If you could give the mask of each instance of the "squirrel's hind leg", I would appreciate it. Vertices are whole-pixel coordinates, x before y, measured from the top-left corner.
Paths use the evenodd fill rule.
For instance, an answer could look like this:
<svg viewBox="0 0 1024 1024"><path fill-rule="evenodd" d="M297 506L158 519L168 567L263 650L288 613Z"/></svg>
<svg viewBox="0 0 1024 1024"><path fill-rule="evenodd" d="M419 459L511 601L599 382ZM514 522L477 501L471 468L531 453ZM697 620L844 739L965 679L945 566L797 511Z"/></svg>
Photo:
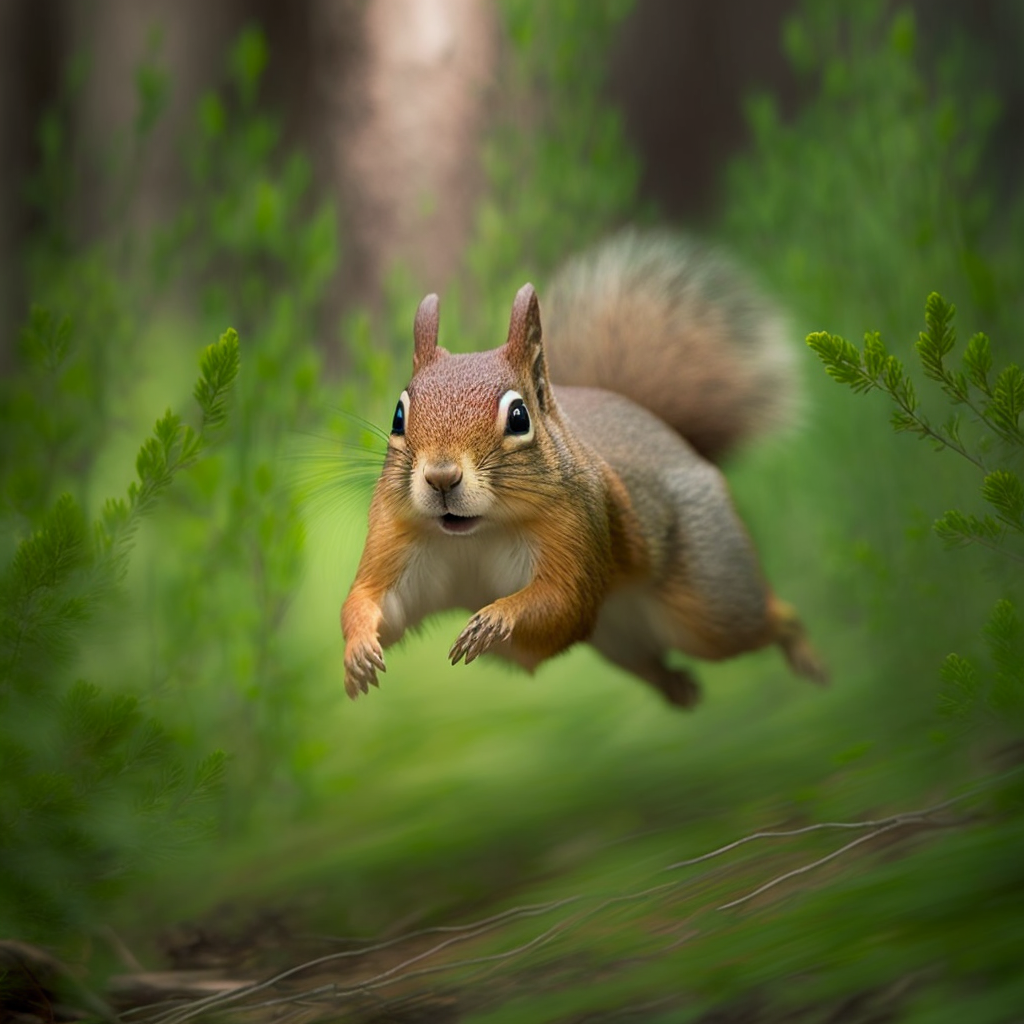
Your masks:
<svg viewBox="0 0 1024 1024"><path fill-rule="evenodd" d="M629 592L612 596L601 610L596 627L588 642L609 661L629 672L658 690L669 704L682 708L693 708L701 700L701 687L695 676L687 670L667 667L664 660L667 653L652 629L648 603L640 593Z"/></svg>
<svg viewBox="0 0 1024 1024"><path fill-rule="evenodd" d="M644 656L643 652L609 649L591 641L592 645L607 659L657 689L670 705L688 709L695 707L701 699L702 693L700 685L695 676L686 669L667 667L656 653Z"/></svg>
<svg viewBox="0 0 1024 1024"><path fill-rule="evenodd" d="M676 630L671 645L688 654L712 661L723 660L773 644L778 645L794 673L822 685L829 681L829 672L808 639L806 630L795 608L777 597L769 590L763 590L760 601L737 601L734 607L725 602L716 607L699 593L685 586L666 588L662 596ZM754 593L754 586L764 586L751 577L748 596Z"/></svg>

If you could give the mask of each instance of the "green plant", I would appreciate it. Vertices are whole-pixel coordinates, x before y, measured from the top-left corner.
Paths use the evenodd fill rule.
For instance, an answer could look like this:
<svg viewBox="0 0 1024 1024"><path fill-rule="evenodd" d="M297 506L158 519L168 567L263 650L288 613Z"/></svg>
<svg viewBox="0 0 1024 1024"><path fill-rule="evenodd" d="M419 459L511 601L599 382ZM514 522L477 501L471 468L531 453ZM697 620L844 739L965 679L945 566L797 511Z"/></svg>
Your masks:
<svg viewBox="0 0 1024 1024"><path fill-rule="evenodd" d="M933 531L949 546L977 545L995 552L1005 562L1024 563L1024 484L1011 463L1024 449L1020 418L1024 410L1024 372L1013 362L994 373L990 340L983 332L972 335L956 367L948 364L956 344L955 307L933 292L926 301L925 330L919 333L915 347L925 379L934 382L955 410L964 409L970 414L969 435L958 410L938 425L923 411L914 382L897 356L889 352L878 331L866 333L863 348L827 331L809 334L807 344L819 356L831 378L857 392L882 391L897 406L890 419L895 431L911 433L932 443L937 450L950 450L973 465L983 476L978 494L990 511L981 514L957 508L948 510L933 523ZM946 717L962 721L974 717L982 708L1021 729L1024 719L1024 631L1014 604L1005 598L996 603L984 632L990 666L982 673L974 662L955 653L949 654L942 667L943 688L939 704Z"/></svg>
<svg viewBox="0 0 1024 1024"><path fill-rule="evenodd" d="M466 275L458 285L473 297L464 323L450 316L450 303L442 314L454 337L487 338L489 346L504 338L511 298L523 281L551 273L563 260L642 212L637 197L641 166L625 137L621 115L604 97L607 56L616 29L632 7L632 0L602 0L589 4L553 3L539 7L525 0L503 0L499 9L510 46L501 70L502 102L484 144L482 158L489 187L477 211L475 232L465 254Z"/></svg>
<svg viewBox="0 0 1024 1024"><path fill-rule="evenodd" d="M313 658L288 644L286 620L303 571L305 530L291 457L297 438L318 430L331 411L333 393L322 381L322 350L332 335L323 324L328 290L337 260L336 214L332 204L314 196L309 160L283 148L281 121L260 104L260 86L269 56L263 32L251 27L242 33L227 57L227 85L202 96L186 147L189 190L170 223L157 232L153 262L158 275L180 279L188 293L198 297L205 321L231 316L245 335L249 371L240 383L233 418L221 454L178 495L173 511L160 522L166 543L149 552L138 586L146 589L155 626L139 663L157 666L155 684L169 720L195 743L216 742L234 751L231 788L222 805L224 825L242 830L253 812L278 804L292 808L308 797L306 725L317 674ZM230 795L263 792L262 804Z"/></svg>
<svg viewBox="0 0 1024 1024"><path fill-rule="evenodd" d="M26 285L32 309L22 333L19 371L8 385L9 413L19 428L0 439L5 464L18 469L5 475L5 511L29 517L52 504L58 494L69 490L88 506L96 459L118 432L125 416L123 397L142 373L139 343L163 293L163 283L151 273L146 246L134 223L142 169L154 129L161 117L170 92L170 79L160 65L160 34L153 33L135 75L137 112L130 124L117 130L102 151L89 150L71 125L90 67L82 54L69 62L56 101L44 112L37 130L38 163L24 190L36 226L25 246ZM75 345L68 349L70 324L74 323Z"/></svg>
<svg viewBox="0 0 1024 1024"><path fill-rule="evenodd" d="M1013 541L1024 535L1024 484L1007 463L1007 451L1024 449L1024 437L1019 422L1024 406L1024 374L1016 364L1008 364L991 381L992 359L989 337L982 333L973 334L964 352L960 369L950 369L945 361L957 341L953 320L956 309L934 292L928 297L925 314L926 330L920 333L915 346L925 377L937 383L954 406L965 406L973 415L974 424L987 433L972 444L963 438L961 414L954 413L940 425L934 425L921 408L914 384L897 355L889 353L878 331L866 334L863 351L841 337L824 332L811 333L806 342L822 359L831 378L859 392L881 390L898 406L891 419L895 430L913 433L963 457L984 473L980 494L993 511L982 518L954 509L936 521L934 529L949 545L975 543L998 550L1004 557L1022 562L1024 555L1013 547ZM993 467L993 443L1003 442L1001 466Z"/></svg>
<svg viewBox="0 0 1024 1024"><path fill-rule="evenodd" d="M141 520L150 514L178 476L196 465L225 419L227 398L239 369L238 336L230 330L204 352L194 395L202 416L195 427L168 410L137 453L136 474L125 498L110 499L91 529L81 505L69 494L62 495L24 534L0 578L0 931L26 938L52 939L90 927L97 909L139 865L205 827L201 804L215 789L223 775L224 754L212 754L191 763L147 706L144 693L75 678L83 634L115 606ZM66 319L55 332L44 336L54 343L35 352L56 376L74 349L74 329ZM36 329L51 321L38 310L32 316Z"/></svg>
<svg viewBox="0 0 1024 1024"><path fill-rule="evenodd" d="M782 41L791 65L813 94L792 119L783 116L774 97L758 94L747 103L754 150L728 168L725 225L728 236L801 308L832 323L863 323L859 313L866 302L883 329L902 336L911 325L904 296L936 290L966 292L974 308L991 317L1005 307L1017 259L1011 246L1001 251L992 232L995 198L985 172L984 155L1001 107L984 74L984 64L923 52L913 12L871 0L805 0L786 23Z"/></svg>
<svg viewBox="0 0 1024 1024"><path fill-rule="evenodd" d="M318 387L322 300L337 257L333 209L314 200L308 162L281 152L279 122L259 107L257 96L268 53L261 33L249 29L229 55L230 88L204 96L188 146L190 189L171 221L146 234L135 227L133 202L149 140L172 84L159 66L156 36L136 76L139 110L131 125L115 134L96 205L71 172L73 134L67 126L86 66L76 62L62 97L40 127L41 165L29 189L41 223L26 249L32 307L22 334L17 372L3 383L4 430L0 432L4 575L4 675L0 721L3 769L0 831L3 923L8 933L57 940L82 929L107 893L153 853L175 850L186 833L215 823L218 829L247 817L252 804L226 796L283 773L297 789L302 739L296 727L307 665L290 659L280 632L302 565L302 527L285 457L290 434L316 423L330 398ZM224 423L226 389L236 381L238 351L233 331L206 352L195 394L202 416L193 426L168 412L136 456L137 478L121 499L98 500L139 412L156 376L174 393L197 327L182 323L181 298L199 294L205 331L231 317L246 330L247 371L236 383L230 420ZM212 747L233 752L230 784L220 788L224 756L206 757ZM217 451L205 450L215 428L221 436ZM82 210L96 212L86 232Z"/></svg>
<svg viewBox="0 0 1024 1024"><path fill-rule="evenodd" d="M915 346L925 378L935 382L954 407L967 407L976 436L965 438L961 414L954 413L938 426L922 411L914 384L899 358L889 352L877 331L866 334L863 350L838 336L819 331L808 336L807 343L817 353L832 378L858 392L881 390L897 405L891 421L896 431L912 433L964 458L983 473L979 496L991 510L983 515L951 508L933 523L934 532L949 546L978 545L995 551L1004 561L1024 562L1024 484L1009 463L1024 447L1024 438L1019 421L1024 408L1024 374L1016 364L1008 364L992 377L993 360L988 336L974 333L964 351L958 369L946 363L956 344L955 308L933 292L926 302L926 330L920 333ZM975 664L957 654L950 654L942 667L941 707L947 716L963 720L983 705L1003 717L1017 717L1024 706L1024 633L1013 602L999 600L984 631L992 667L989 678L982 682Z"/></svg>

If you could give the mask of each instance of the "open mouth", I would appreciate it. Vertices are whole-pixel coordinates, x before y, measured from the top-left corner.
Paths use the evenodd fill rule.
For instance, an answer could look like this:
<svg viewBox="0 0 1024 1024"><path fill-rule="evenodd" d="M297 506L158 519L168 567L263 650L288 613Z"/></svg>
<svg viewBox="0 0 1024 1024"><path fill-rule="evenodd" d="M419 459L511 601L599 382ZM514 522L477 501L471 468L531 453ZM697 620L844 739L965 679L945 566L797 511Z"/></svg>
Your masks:
<svg viewBox="0 0 1024 1024"><path fill-rule="evenodd" d="M443 530L449 533L467 533L472 531L480 522L482 517L478 516L461 516L451 513L447 513L440 517L439 521Z"/></svg>

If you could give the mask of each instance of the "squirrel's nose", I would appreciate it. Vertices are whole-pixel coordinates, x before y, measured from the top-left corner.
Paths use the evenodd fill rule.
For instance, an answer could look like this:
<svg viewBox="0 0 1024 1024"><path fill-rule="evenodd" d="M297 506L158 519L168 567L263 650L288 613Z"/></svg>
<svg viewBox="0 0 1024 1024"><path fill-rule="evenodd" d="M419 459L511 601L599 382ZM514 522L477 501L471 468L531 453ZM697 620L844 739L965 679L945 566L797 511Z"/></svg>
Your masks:
<svg viewBox="0 0 1024 1024"><path fill-rule="evenodd" d="M462 481L462 469L455 463L431 464L424 468L424 478L431 487L437 491L444 492L451 490Z"/></svg>

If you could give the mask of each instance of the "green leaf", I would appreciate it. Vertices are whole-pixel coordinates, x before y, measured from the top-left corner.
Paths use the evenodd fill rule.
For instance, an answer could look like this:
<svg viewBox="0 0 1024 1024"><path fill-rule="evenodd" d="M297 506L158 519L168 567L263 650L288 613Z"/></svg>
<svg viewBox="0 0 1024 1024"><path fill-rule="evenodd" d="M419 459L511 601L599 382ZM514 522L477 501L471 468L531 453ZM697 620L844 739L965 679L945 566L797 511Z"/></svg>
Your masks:
<svg viewBox="0 0 1024 1024"><path fill-rule="evenodd" d="M927 297L925 316L927 330L926 335L930 344L941 358L945 356L954 347L956 334L953 325L956 309L953 304L945 302L938 293L933 292Z"/></svg>
<svg viewBox="0 0 1024 1024"><path fill-rule="evenodd" d="M57 717L61 730L65 757L79 774L79 788L86 781L96 781L122 770L125 762L123 745L142 722L137 698L129 694L105 694L95 685L79 680L68 692L57 707Z"/></svg>
<svg viewBox="0 0 1024 1024"><path fill-rule="evenodd" d="M970 340L963 357L963 363L968 376L973 384L987 395L990 393L987 375L991 369L992 361L989 338L984 333L976 333Z"/></svg>
<svg viewBox="0 0 1024 1024"><path fill-rule="evenodd" d="M947 372L945 391L958 402L965 403L969 400L969 388L966 376L963 372L959 371Z"/></svg>
<svg viewBox="0 0 1024 1024"><path fill-rule="evenodd" d="M77 630L88 617L90 605L82 593L94 560L85 518L79 506L70 495L63 495L45 515L39 528L20 542L0 580L0 663L4 666L0 679L0 697L6 692L11 681L16 685L21 666L31 665L29 680L35 688L40 684L36 672L45 673L72 653Z"/></svg>
<svg viewBox="0 0 1024 1024"><path fill-rule="evenodd" d="M839 336L823 332L815 332L807 336L806 343L819 357L825 365L826 371L837 382L849 385L856 391L868 390L875 383L863 370L860 351L851 343Z"/></svg>
<svg viewBox="0 0 1024 1024"><path fill-rule="evenodd" d="M913 416L898 409L891 414L890 421L893 428L896 432L914 432L923 434L925 431L921 423Z"/></svg>
<svg viewBox="0 0 1024 1024"><path fill-rule="evenodd" d="M915 347L926 376L934 380L945 382L946 376L942 354L932 338L924 333L920 333Z"/></svg>
<svg viewBox="0 0 1024 1024"><path fill-rule="evenodd" d="M962 448L962 442L960 434L960 425L961 421L959 416L955 414L951 414L950 418L944 423L941 432L954 448Z"/></svg>
<svg viewBox="0 0 1024 1024"><path fill-rule="evenodd" d="M888 354L884 344L881 339L879 332L867 332L865 338L863 361L867 374L873 379L878 379L883 371Z"/></svg>
<svg viewBox="0 0 1024 1024"><path fill-rule="evenodd" d="M986 408L986 412L1002 435L1007 439L1020 440L1021 434L1018 423L1021 413L1024 409L1024 374L1016 364L1010 364L1000 372L993 387L991 400Z"/></svg>
<svg viewBox="0 0 1024 1024"><path fill-rule="evenodd" d="M196 766L193 776L193 796L197 799L206 799L216 794L222 786L226 771L227 759L224 751L215 751L208 755Z"/></svg>
<svg viewBox="0 0 1024 1024"><path fill-rule="evenodd" d="M167 104L170 93L170 81L168 73L151 62L140 66L136 72L136 87L139 105L135 123L135 131L141 137L147 136L158 122Z"/></svg>
<svg viewBox="0 0 1024 1024"><path fill-rule="evenodd" d="M965 718L969 716L975 705L980 687L975 669L971 662L952 652L944 661L940 671L940 676L945 686L940 690L938 702L939 713L946 717Z"/></svg>
<svg viewBox="0 0 1024 1024"><path fill-rule="evenodd" d="M918 405L915 388L912 381L908 376L904 376L896 393L897 400L901 402L904 407L912 412L916 412Z"/></svg>
<svg viewBox="0 0 1024 1024"><path fill-rule="evenodd" d="M949 546L958 546L966 543L979 542L991 544L999 541L1003 535L1004 529L993 517L987 516L981 519L973 515L966 514L958 510L949 510L933 524L934 532Z"/></svg>
<svg viewBox="0 0 1024 1024"><path fill-rule="evenodd" d="M1000 519L1019 532L1024 532L1024 485L1016 474L1008 470L996 470L985 477L982 487L982 496L999 514Z"/></svg>
<svg viewBox="0 0 1024 1024"><path fill-rule="evenodd" d="M902 362L894 355L887 355L882 374L882 382L884 387L893 397L897 397L905 392L909 381L905 374ZM909 403L909 409L915 408L916 403Z"/></svg>
<svg viewBox="0 0 1024 1024"><path fill-rule="evenodd" d="M239 372L240 360L238 335L234 328L229 328L217 342L207 347L200 360L201 376L195 387L193 394L203 413L203 429L219 427L226 419L226 397Z"/></svg>
<svg viewBox="0 0 1024 1024"><path fill-rule="evenodd" d="M127 566L127 556L141 517L148 513L162 493L169 487L177 473L194 462L206 444L208 430L219 426L226 417L226 397L237 376L239 365L238 334L230 328L216 343L207 347L201 358L201 374L193 392L203 414L203 425L198 432L183 423L180 416L169 410L155 424L152 436L146 439L140 447L136 460L137 480L129 485L127 502L121 499L107 501L95 529L99 550L116 576L122 576Z"/></svg>
<svg viewBox="0 0 1024 1024"><path fill-rule="evenodd" d="M906 10L898 12L893 20L890 32L890 44L895 52L908 59L913 57L916 46L916 27L913 12Z"/></svg>
<svg viewBox="0 0 1024 1024"><path fill-rule="evenodd" d="M73 573L90 563L85 519L80 508L71 495L64 494L46 515L39 529L19 544L5 577L4 595L12 591L22 600L39 589L55 589L65 584Z"/></svg>
<svg viewBox="0 0 1024 1024"><path fill-rule="evenodd" d="M1024 629L1015 607L1010 601L1004 599L997 602L989 621L984 628L984 634L996 671L994 684L989 695L989 703L997 713L1004 714L1014 711L1024 705Z"/></svg>
<svg viewBox="0 0 1024 1024"><path fill-rule="evenodd" d="M255 99L259 83L268 61L268 48L264 33L256 27L248 27L243 31L231 52L229 63L232 75L244 103L250 106Z"/></svg>
<svg viewBox="0 0 1024 1024"><path fill-rule="evenodd" d="M21 341L22 351L28 361L50 372L56 371L67 357L73 333L71 318L66 315L57 320L49 309L38 305L33 305L30 312L29 321L21 333Z"/></svg>
<svg viewBox="0 0 1024 1024"><path fill-rule="evenodd" d="M199 119L204 135L208 138L212 139L221 137L225 132L227 125L227 114L223 102L215 92L208 92L201 98L199 105Z"/></svg>
<svg viewBox="0 0 1024 1024"><path fill-rule="evenodd" d="M783 47L790 63L798 73L807 74L816 67L820 59L813 40L804 19L796 16L791 16L785 20L783 27Z"/></svg>

